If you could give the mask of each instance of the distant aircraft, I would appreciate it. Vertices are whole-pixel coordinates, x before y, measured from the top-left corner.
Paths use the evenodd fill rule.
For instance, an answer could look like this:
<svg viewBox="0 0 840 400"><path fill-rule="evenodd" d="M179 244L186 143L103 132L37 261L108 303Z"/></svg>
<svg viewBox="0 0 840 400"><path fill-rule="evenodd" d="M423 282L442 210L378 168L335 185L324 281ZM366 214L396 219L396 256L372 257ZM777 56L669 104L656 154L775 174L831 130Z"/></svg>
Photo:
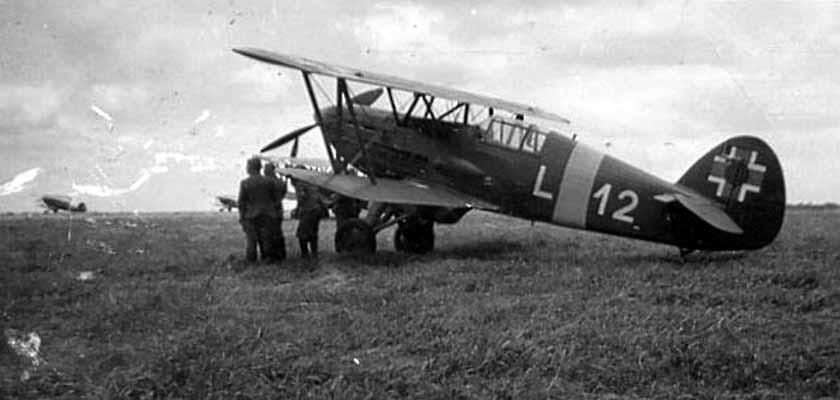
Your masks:
<svg viewBox="0 0 840 400"><path fill-rule="evenodd" d="M704 155L675 183L667 182L556 131L537 126L531 119L567 126L570 122L561 116L526 105L405 79L252 48L239 48L232 51L260 61L300 71L314 112L315 123L292 131L262 148L262 153L293 141L314 127L320 126L332 172L322 172L290 168L278 169L280 173L336 193L369 202L367 218L348 221L336 233L336 251L375 251L375 234L396 223L394 241L396 249L420 254L434 248L434 223L454 224L471 209L482 209L525 219L677 246L683 255L695 250L737 250L762 248L775 238L781 226L785 208L785 185L780 163L771 148L758 137L740 136L724 141ZM312 82L313 74L336 79L335 106L320 109ZM348 82L356 82L380 87L352 96ZM399 107L394 92L410 97L409 103ZM379 108L373 106L383 93L387 93L387 106ZM351 165L365 176L344 174Z"/></svg>
<svg viewBox="0 0 840 400"><path fill-rule="evenodd" d="M227 196L221 195L223 196L217 196L216 198L218 202L221 207L219 210L220 212L225 210L225 209L229 212L231 212L233 208L238 208L238 204L236 198L232 196Z"/></svg>
<svg viewBox="0 0 840 400"><path fill-rule="evenodd" d="M45 208L44 213L52 212L56 213L61 210L72 212L87 212L86 204L83 201L73 205L71 197L62 195L48 195L50 194L40 197L41 206Z"/></svg>

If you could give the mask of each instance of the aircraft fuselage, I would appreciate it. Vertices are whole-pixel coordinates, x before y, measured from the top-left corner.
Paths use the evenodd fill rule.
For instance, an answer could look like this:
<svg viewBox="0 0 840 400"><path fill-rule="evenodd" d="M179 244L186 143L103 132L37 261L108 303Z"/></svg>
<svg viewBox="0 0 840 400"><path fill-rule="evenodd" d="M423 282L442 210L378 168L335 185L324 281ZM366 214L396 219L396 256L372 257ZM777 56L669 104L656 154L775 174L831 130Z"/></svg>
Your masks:
<svg viewBox="0 0 840 400"><path fill-rule="evenodd" d="M392 113L368 107L357 107L358 137L354 123L345 116L340 127L335 107L324 111L325 132L340 158L353 161L353 165L367 174L398 178L414 178L450 186L499 206L499 212L516 217L571 227L665 243L678 244L679 240L672 233L666 213L667 204L655 199L656 195L684 190L581 143L555 132L541 131L531 124L516 128L517 121L499 121L511 124L500 129L523 129L520 133L510 136L487 137L498 132L486 127L419 118L401 119L398 125ZM361 157L359 142L366 144L367 157ZM528 135L543 135L541 139L528 143Z"/></svg>

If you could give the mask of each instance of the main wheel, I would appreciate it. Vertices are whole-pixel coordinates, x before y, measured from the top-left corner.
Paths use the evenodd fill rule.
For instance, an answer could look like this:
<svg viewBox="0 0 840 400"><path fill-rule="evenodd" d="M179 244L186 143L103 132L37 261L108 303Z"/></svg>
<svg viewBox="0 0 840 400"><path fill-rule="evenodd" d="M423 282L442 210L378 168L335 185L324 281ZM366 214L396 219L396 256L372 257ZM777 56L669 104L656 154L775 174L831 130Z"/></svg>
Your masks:
<svg viewBox="0 0 840 400"><path fill-rule="evenodd" d="M346 221L336 230L335 239L335 250L340 253L344 252L351 253L374 253L376 250L376 244L375 235L371 226L361 219L353 218Z"/></svg>
<svg viewBox="0 0 840 400"><path fill-rule="evenodd" d="M434 221L418 218L410 218L399 224L395 232L394 241L395 250L399 251L417 254L424 254L434 249Z"/></svg>

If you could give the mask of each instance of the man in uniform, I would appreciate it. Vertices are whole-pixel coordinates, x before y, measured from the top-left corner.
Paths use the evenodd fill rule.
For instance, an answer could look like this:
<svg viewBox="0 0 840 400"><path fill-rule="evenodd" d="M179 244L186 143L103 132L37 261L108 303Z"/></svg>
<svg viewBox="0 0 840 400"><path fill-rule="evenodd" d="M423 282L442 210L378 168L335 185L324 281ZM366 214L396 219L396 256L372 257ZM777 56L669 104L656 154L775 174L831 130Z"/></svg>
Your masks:
<svg viewBox="0 0 840 400"><path fill-rule="evenodd" d="M246 261L250 263L257 263L257 253L258 247L262 261L272 261L274 255L271 240L271 224L277 216L276 205L277 201L275 187L272 181L260 174L261 162L259 158L252 158L247 161L246 170L249 176L241 181L238 197L239 213L239 219L246 236Z"/></svg>
<svg viewBox="0 0 840 400"><path fill-rule="evenodd" d="M276 175L274 164L269 162L264 167L263 174L273 183L275 194L275 210L277 215L270 224L271 232L271 247L274 252L272 258L276 261L283 261L286 257L286 252L284 236L282 227L283 217L283 206L282 201L285 197L287 190L287 186L284 180Z"/></svg>
<svg viewBox="0 0 840 400"><path fill-rule="evenodd" d="M294 183L297 196L298 224L296 235L297 234L301 250L301 254L303 258L309 258L310 254L314 257L317 257L318 245L318 232L320 220L325 216L326 210L321 196L317 187L301 181L295 181Z"/></svg>
<svg viewBox="0 0 840 400"><path fill-rule="evenodd" d="M347 221L354 218L358 218L361 208L358 200L354 198L337 193L333 193L330 197L331 203L331 207L335 216L336 224L336 230L340 229Z"/></svg>

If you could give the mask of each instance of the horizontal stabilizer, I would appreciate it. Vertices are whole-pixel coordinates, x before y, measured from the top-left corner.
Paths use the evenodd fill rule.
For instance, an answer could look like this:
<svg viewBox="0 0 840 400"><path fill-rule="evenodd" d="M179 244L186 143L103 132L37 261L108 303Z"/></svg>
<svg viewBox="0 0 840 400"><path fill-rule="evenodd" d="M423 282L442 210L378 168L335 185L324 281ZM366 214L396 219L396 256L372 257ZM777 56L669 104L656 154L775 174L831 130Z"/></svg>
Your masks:
<svg viewBox="0 0 840 400"><path fill-rule="evenodd" d="M683 194L681 193L657 195L655 199L665 202L676 201L695 215L715 228L733 234L744 234L743 229L736 223L717 205L711 201L702 197Z"/></svg>

